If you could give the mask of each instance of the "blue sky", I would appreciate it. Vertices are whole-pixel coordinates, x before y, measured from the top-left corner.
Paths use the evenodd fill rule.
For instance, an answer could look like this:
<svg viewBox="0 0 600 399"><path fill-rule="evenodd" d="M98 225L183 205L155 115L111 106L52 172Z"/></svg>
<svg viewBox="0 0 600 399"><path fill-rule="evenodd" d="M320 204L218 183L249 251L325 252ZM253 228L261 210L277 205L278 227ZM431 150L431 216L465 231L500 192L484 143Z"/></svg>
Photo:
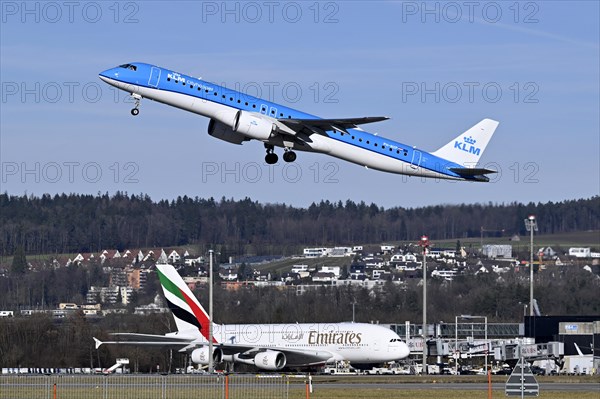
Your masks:
<svg viewBox="0 0 600 399"><path fill-rule="evenodd" d="M2 89L0 116L1 191L14 194L126 192L148 194L155 200L182 195L245 198L304 206L319 200L374 202L385 207L478 202L542 202L593 196L600 194L600 55L599 2L592 2L265 2L66 2L6 2L1 3L0 74ZM263 145L255 141L238 147L207 136L207 119L146 100L142 102L140 116L132 117L125 93L117 93L98 79L98 72L132 60L152 63L235 88L324 117L390 116L391 120L369 126L367 130L425 150L435 150L486 116L501 122L481 161L482 165L501 170L492 183L484 184L425 180L373 171L324 155L299 153L295 165L265 166Z"/></svg>

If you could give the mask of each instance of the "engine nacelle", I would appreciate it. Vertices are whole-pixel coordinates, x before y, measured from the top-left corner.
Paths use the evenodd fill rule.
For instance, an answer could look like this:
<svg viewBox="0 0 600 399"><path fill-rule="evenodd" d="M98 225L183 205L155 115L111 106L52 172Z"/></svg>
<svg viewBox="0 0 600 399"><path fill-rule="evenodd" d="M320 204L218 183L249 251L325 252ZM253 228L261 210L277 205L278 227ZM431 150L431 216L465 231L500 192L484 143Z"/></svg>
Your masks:
<svg viewBox="0 0 600 399"><path fill-rule="evenodd" d="M211 119L208 126L208 134L216 138L226 141L230 143L241 145L244 141L249 140L249 138L239 133L234 132L229 126L223 123L213 119Z"/></svg>
<svg viewBox="0 0 600 399"><path fill-rule="evenodd" d="M233 126L233 131L254 139L264 141L268 140L272 135L276 128L271 120L256 113L243 111L239 111L236 117L235 123Z"/></svg>
<svg viewBox="0 0 600 399"><path fill-rule="evenodd" d="M196 364L205 365L209 364L209 346L204 346L193 350L191 354L191 360ZM217 348L213 348L213 362L218 363L222 361L223 354L221 349Z"/></svg>
<svg viewBox="0 0 600 399"><path fill-rule="evenodd" d="M265 351L257 354L254 358L254 362L255 366L261 369L272 371L276 371L282 369L286 364L286 357L284 353L276 351Z"/></svg>

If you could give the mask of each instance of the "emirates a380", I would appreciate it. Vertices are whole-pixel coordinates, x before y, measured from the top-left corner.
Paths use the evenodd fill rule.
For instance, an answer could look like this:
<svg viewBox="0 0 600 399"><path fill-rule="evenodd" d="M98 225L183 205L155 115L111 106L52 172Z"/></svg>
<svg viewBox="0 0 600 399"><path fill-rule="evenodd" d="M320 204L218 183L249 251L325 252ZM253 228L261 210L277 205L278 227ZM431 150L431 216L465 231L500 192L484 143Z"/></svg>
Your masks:
<svg viewBox="0 0 600 399"><path fill-rule="evenodd" d="M131 113L134 117L140 113L141 99L149 99L209 118L208 135L238 145L251 140L263 141L266 151L265 162L270 165L279 162L275 147L282 148L284 162L293 162L297 159L296 151L307 151L325 154L369 168L392 173L430 178L488 182L488 175L497 171L480 167L478 163L499 122L486 118L435 151L429 152L365 131L360 126L389 119L384 116L348 118L320 118L283 105L248 95L201 79L149 64L136 62L121 65L101 72L99 76L101 80L130 94L136 101Z"/></svg>
<svg viewBox="0 0 600 399"><path fill-rule="evenodd" d="M221 362L249 364L263 370L276 371L285 368L299 368L326 364L338 361L347 361L357 365L374 364L398 360L409 357L409 348L394 331L383 326L373 324L346 322L336 323L245 324L212 324L212 337L209 336L209 316L172 265L157 265L157 271L166 301L173 315L178 331L161 335L133 333L113 333L117 340L103 342L95 338L96 348L104 344L118 344L148 346L168 348L191 354L191 359L195 364L208 365L210 357L209 338L213 341L213 361L217 363Z"/></svg>

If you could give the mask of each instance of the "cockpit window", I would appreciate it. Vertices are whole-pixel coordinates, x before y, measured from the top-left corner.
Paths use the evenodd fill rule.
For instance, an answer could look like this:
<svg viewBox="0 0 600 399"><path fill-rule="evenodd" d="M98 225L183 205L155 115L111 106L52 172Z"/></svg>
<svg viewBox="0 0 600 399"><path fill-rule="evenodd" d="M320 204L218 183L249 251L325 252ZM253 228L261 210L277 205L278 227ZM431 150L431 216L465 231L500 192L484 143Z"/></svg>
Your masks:
<svg viewBox="0 0 600 399"><path fill-rule="evenodd" d="M137 71L137 67L135 65L129 64L122 64L124 65L120 65L119 67L131 70L133 71Z"/></svg>

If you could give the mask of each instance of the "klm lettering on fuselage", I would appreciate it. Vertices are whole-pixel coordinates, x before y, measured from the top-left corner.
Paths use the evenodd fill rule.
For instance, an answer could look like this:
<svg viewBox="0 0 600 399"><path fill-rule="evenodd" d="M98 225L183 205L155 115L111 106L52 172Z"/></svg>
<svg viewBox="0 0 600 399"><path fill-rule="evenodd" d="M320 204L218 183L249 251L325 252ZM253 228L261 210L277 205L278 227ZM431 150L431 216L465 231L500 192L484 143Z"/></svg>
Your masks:
<svg viewBox="0 0 600 399"><path fill-rule="evenodd" d="M463 142L458 141L460 140L455 140L454 147L456 149L469 153L476 155L480 155L481 149L477 147L475 147L476 140L471 137L465 137Z"/></svg>

